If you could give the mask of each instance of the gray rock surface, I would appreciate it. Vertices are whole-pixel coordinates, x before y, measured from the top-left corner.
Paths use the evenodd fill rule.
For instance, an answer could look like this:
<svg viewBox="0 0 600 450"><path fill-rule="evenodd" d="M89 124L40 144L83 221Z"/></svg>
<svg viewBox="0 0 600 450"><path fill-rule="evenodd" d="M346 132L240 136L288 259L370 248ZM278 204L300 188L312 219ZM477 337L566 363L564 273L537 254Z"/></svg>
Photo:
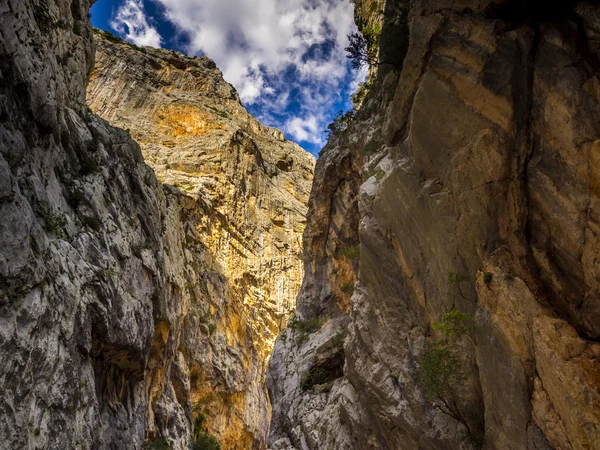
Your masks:
<svg viewBox="0 0 600 450"><path fill-rule="evenodd" d="M318 160L305 233L306 276L296 309L300 322L281 334L271 360L268 378L273 404L270 444L272 449L600 449L598 319L600 279L597 275L599 192L596 187L600 124L598 29L600 9L590 2L566 3L557 7L531 2L422 0L413 2L409 17L410 43L402 69L381 65L368 95L348 128L331 139ZM470 331L448 341L457 360L456 379L442 394L430 395L424 372L426 358L446 335L439 329L445 313L459 310L468 315ZM357 22L361 27L382 23L380 55L402 52L401 22L406 19L402 2L356 1ZM361 255L351 259L355 283L350 290L338 267L349 267L347 246L359 243ZM301 328L318 317L322 328L306 335ZM344 357L332 371L330 353L334 349Z"/></svg>

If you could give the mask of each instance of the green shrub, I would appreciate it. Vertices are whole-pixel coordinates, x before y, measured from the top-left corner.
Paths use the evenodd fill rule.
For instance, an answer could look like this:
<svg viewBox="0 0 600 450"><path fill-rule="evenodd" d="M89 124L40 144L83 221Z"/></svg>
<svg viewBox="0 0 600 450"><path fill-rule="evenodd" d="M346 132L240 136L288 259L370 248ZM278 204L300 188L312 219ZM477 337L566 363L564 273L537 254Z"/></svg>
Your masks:
<svg viewBox="0 0 600 450"><path fill-rule="evenodd" d="M58 214L50 214L45 217L45 223L47 231L53 234L58 238L63 238L64 234L63 228L65 227L67 223L66 219L62 215Z"/></svg>
<svg viewBox="0 0 600 450"><path fill-rule="evenodd" d="M83 30L85 30L85 25L79 22L74 22L73 25L72 29L75 34L81 36L83 35Z"/></svg>
<svg viewBox="0 0 600 450"><path fill-rule="evenodd" d="M373 169L368 170L366 174L366 179L368 179L372 177L375 177L376 181L377 182L381 181L385 175L385 171L381 169L377 168L373 168Z"/></svg>
<svg viewBox="0 0 600 450"><path fill-rule="evenodd" d="M120 38L111 33L110 31L106 30L101 32L104 38L111 42L116 43L123 43L124 41Z"/></svg>
<svg viewBox="0 0 600 450"><path fill-rule="evenodd" d="M463 274L451 272L449 270L448 275L448 282L452 284L459 284L467 279Z"/></svg>
<svg viewBox="0 0 600 450"><path fill-rule="evenodd" d="M98 219L94 217L86 217L82 219L82 221L83 225L91 229L96 232L100 231L102 227L102 222Z"/></svg>
<svg viewBox="0 0 600 450"><path fill-rule="evenodd" d="M483 280L486 285L489 285L491 282L493 278L493 274L490 272L484 272Z"/></svg>
<svg viewBox="0 0 600 450"><path fill-rule="evenodd" d="M302 377L301 384L301 388L305 391L311 389L317 385L322 385L328 383L330 380L330 376L329 372L324 369L320 367L313 367Z"/></svg>
<svg viewBox="0 0 600 450"><path fill-rule="evenodd" d="M97 172L98 168L97 164L93 159L88 156L83 156L81 160L81 166L80 173L83 175L88 175Z"/></svg>
<svg viewBox="0 0 600 450"><path fill-rule="evenodd" d="M141 52L145 53L145 49L133 43L129 42L125 42L126 45L131 48L138 51L143 51Z"/></svg>
<svg viewBox="0 0 600 450"><path fill-rule="evenodd" d="M332 345L336 347L343 346L345 340L348 334L348 333L346 329L340 329L333 337L331 340Z"/></svg>
<svg viewBox="0 0 600 450"><path fill-rule="evenodd" d="M464 335L468 335L469 331L473 328L471 316L467 313L457 310L443 314L440 322L433 322L432 328L439 331L443 334L443 338L434 340L427 344L419 364L419 375L425 395L431 399L441 399L451 394L454 386L459 382L461 373L460 360L458 353L458 339Z"/></svg>
<svg viewBox="0 0 600 450"><path fill-rule="evenodd" d="M346 293L344 294L352 295L354 291L354 283L350 282L351 283L346 283L343 285L341 287L342 292Z"/></svg>
<svg viewBox="0 0 600 450"><path fill-rule="evenodd" d="M327 130L325 130L328 139L333 136L346 129L354 117L355 113L352 109L345 112L342 110L338 111L332 122L328 125Z"/></svg>
<svg viewBox="0 0 600 450"><path fill-rule="evenodd" d="M317 331L321 328L323 324L323 320L318 317L310 319L301 320L295 317L290 321L290 327L295 331L303 333L313 333Z"/></svg>
<svg viewBox="0 0 600 450"><path fill-rule="evenodd" d="M340 256L345 258L349 260L358 260L360 257L360 247L359 245L356 245L352 246L347 246L341 247L337 249L337 254Z"/></svg>
<svg viewBox="0 0 600 450"><path fill-rule="evenodd" d="M66 200L70 207L75 210L79 205L83 203L86 198L85 197L85 193L81 190L74 190L70 192L69 193Z"/></svg>
<svg viewBox="0 0 600 450"><path fill-rule="evenodd" d="M470 332L473 327L471 316L467 313L458 310L454 310L443 314L440 322L433 323L432 328L441 332L448 337L451 338L459 337Z"/></svg>
<svg viewBox="0 0 600 450"><path fill-rule="evenodd" d="M381 34L382 30L381 24L379 23L375 23L371 25L364 27L362 31L363 35L369 40L374 42L378 39Z"/></svg>
<svg viewBox="0 0 600 450"><path fill-rule="evenodd" d="M217 325L213 323L209 323L208 326L209 334L212 335L214 334L217 328Z"/></svg>
<svg viewBox="0 0 600 450"><path fill-rule="evenodd" d="M142 446L142 450L171 450L172 448L169 442L166 438L160 437L161 438L156 438L150 441L145 441Z"/></svg>
<svg viewBox="0 0 600 450"><path fill-rule="evenodd" d="M220 446L216 438L212 435L206 433L199 436L192 444L192 450L220 450Z"/></svg>
<svg viewBox="0 0 600 450"><path fill-rule="evenodd" d="M217 440L213 435L209 433L205 423L209 412L206 406L207 399L196 402L193 407L194 423L192 446L192 450L220 450L220 446Z"/></svg>
<svg viewBox="0 0 600 450"><path fill-rule="evenodd" d="M363 102L371 88L372 88L373 84L372 82L360 82L357 91L351 96L351 100L353 104L353 109L357 110Z"/></svg>
<svg viewBox="0 0 600 450"><path fill-rule="evenodd" d="M323 324L323 319L318 317L310 319L301 320L294 316L290 321L288 325L295 332L296 338L296 344L300 345L307 341L310 334L314 333L320 330Z"/></svg>
<svg viewBox="0 0 600 450"><path fill-rule="evenodd" d="M119 270L118 270L115 268L107 268L102 272L104 272L104 276L107 278L111 278L116 276L120 274Z"/></svg>
<svg viewBox="0 0 600 450"><path fill-rule="evenodd" d="M419 376L422 384L423 390L429 399L436 399L451 394L453 388L459 380L460 370L460 360L452 345L446 340L432 342L428 344L420 361L419 368Z"/></svg>
<svg viewBox="0 0 600 450"><path fill-rule="evenodd" d="M214 113L223 118L229 118L229 115L226 113L216 108L209 105L206 106L206 107L214 112Z"/></svg>
<svg viewBox="0 0 600 450"><path fill-rule="evenodd" d="M376 152L383 146L383 142L381 140L377 139L373 139L367 143L364 148L364 152L366 155L370 155Z"/></svg>
<svg viewBox="0 0 600 450"><path fill-rule="evenodd" d="M437 406L443 413L447 414L465 426L465 439L476 448L481 448L484 434L483 423L475 405L469 405L469 398L456 398L456 389L462 380L464 374L462 368L463 363L459 351L459 341L462 336L466 336L470 338L468 333L473 327L471 315L458 310L443 314L441 321L432 324L432 328L441 332L444 337L428 342L420 359L418 370L420 382L425 395L429 400L437 402Z"/></svg>

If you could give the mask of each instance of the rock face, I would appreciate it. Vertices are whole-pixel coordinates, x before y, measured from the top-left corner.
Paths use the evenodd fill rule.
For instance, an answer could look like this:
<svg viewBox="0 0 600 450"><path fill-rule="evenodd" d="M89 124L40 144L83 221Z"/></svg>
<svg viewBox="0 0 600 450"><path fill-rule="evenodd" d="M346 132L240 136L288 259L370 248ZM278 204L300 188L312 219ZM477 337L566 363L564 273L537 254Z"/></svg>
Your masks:
<svg viewBox="0 0 600 450"><path fill-rule="evenodd" d="M265 448L270 406L262 383L268 350L278 326L293 305L294 285L301 275L294 261L301 246L293 240L301 230L302 205L310 178L311 160L293 146L279 141L275 131L262 128L246 114L242 120L221 123L224 139L193 143L187 135L218 121L181 106L180 113L162 114L166 127L183 130L173 138L174 168L157 170L169 185L162 186L129 133L114 127L87 109L85 86L94 65L93 33L87 15L91 3L86 0L9 0L0 2L0 365L0 449L140 449L145 442L152 447L168 441L173 449L188 449L199 411L207 414L208 431L218 436L223 448ZM189 72L199 73L196 86L216 98L236 98L209 60L189 60ZM168 133L153 132L162 139L154 146L155 158L165 164ZM172 55L168 73L174 72L184 57ZM275 279L275 265L284 273L280 288ZM152 137L143 124L139 132L140 139ZM207 161L193 156L204 151L213 155ZM223 174L209 171L210 164L221 165ZM217 141L231 143L216 152ZM260 268L260 253L267 268ZM160 65L162 52L153 59Z"/></svg>
<svg viewBox="0 0 600 450"><path fill-rule="evenodd" d="M194 245L211 256L213 270L228 281L232 298L226 301L220 298L222 291L210 293L212 311L222 318L216 322L216 334L224 336L228 351L215 347L210 355L197 355L196 361L205 383L192 391L192 401L203 400L210 394L209 428L230 448L251 448L245 430L258 427L265 438L270 412L265 386L266 365L278 333L295 307L295 301L303 276L302 239L315 159L294 143L287 141L279 130L263 126L244 109L234 88L224 81L214 62L207 58L192 58L166 50L139 48L96 31L96 63L87 88L88 103L93 111L114 125L127 129L141 146L145 161L154 168L159 180L180 194ZM228 353L234 350L242 364L230 364ZM219 386L225 390L216 395L209 393ZM199 368L213 365L216 369L207 371Z"/></svg>
<svg viewBox="0 0 600 450"><path fill-rule="evenodd" d="M563 2L559 8L538 2L418 0L409 7L398 0L378 1L356 1L357 22L361 27L381 23L379 55L405 56L403 65L380 65L364 103L347 129L330 139L317 163L304 240L306 276L298 300L296 321L278 339L267 376L274 407L270 441L271 449L600 449L600 279L599 275L600 167L600 7L590 2ZM403 29L411 30L407 45Z"/></svg>

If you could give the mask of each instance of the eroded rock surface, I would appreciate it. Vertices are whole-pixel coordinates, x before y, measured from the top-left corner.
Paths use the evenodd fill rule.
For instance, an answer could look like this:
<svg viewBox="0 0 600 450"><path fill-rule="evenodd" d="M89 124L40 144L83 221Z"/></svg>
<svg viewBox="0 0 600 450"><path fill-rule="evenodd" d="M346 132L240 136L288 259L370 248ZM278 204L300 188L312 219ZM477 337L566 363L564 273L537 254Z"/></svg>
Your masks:
<svg viewBox="0 0 600 450"><path fill-rule="evenodd" d="M239 122L221 125L225 137L211 148L208 141L193 145L180 135L195 127L213 133L214 116L188 116L188 109L162 115L167 130L185 129L170 142L179 142L182 153L173 161L174 171L156 169L169 185L161 186L129 132L113 127L87 108L85 86L94 65L93 33L88 20L89 0L9 0L0 2L0 365L0 449L140 449L144 443L169 442L173 450L189 449L194 421L193 405L199 400L209 411L208 430L218 437L223 448L265 448L270 405L263 385L266 355L279 325L293 305L294 290L303 270L294 265L301 244L291 239L302 231L303 204L311 174L311 159L272 130L263 128L238 106ZM213 80L195 87L212 93L216 101L236 97L209 60L190 62L190 70L215 75ZM171 54L169 70L175 72L183 57ZM167 160L164 143L160 140L155 154ZM218 173L200 169L211 164L224 168ZM212 156L206 161L198 157L203 151ZM284 280L273 278L277 266ZM274 148L261 147L263 140ZM231 243L221 242L231 234Z"/></svg>
<svg viewBox="0 0 600 450"><path fill-rule="evenodd" d="M537 2L422 0L409 4L398 1L377 2L356 1L358 25L382 24L380 55L403 54L402 21L407 20L411 38L402 68L381 65L366 98L349 127L329 141L317 163L305 237L306 275L297 308L300 321L281 334L270 363L269 382L273 404L270 444L272 449L589 449L600 448L598 323L600 279L598 275L600 193L597 188L600 141L600 7L590 2L563 2L558 8ZM433 397L427 393L422 364L441 331L431 328L448 312L460 310L472 318L472 330L450 344L459 361L459 381L448 391ZM305 333L307 323L319 324Z"/></svg>
<svg viewBox="0 0 600 450"><path fill-rule="evenodd" d="M204 249L216 262L214 270L228 281L235 306L218 299L221 293L214 293L212 312L223 318L216 322L217 335L223 335L229 349L234 347L243 365L231 366L217 362L226 375L216 371L205 372L204 386L192 390L192 401L210 398L209 427L220 435L223 441L241 448L250 444L241 437L244 429L255 427L266 433L270 412L265 386L266 365L277 335L293 310L303 276L302 239L315 159L294 143L287 141L279 130L263 126L244 109L234 88L224 81L214 62L207 58L192 58L166 50L136 47L96 31L96 64L87 89L88 102L92 110L113 124L128 130L141 146L145 161L154 168L159 180L181 195L186 214L191 220L187 233L194 235L195 245ZM218 348L208 360L199 355L198 366L208 366L225 357ZM219 385L229 386L216 396L212 391ZM190 353L194 346L190 340Z"/></svg>

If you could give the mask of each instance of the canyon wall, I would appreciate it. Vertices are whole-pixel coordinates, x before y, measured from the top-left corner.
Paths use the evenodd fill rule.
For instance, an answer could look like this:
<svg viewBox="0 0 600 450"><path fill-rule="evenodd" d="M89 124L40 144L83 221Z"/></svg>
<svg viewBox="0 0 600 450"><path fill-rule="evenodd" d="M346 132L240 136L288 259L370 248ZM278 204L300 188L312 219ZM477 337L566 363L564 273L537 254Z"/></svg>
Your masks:
<svg viewBox="0 0 600 450"><path fill-rule="evenodd" d="M372 36L380 64L372 68L366 97L347 128L334 134L318 160L307 214L303 254L299 242L312 168L311 158L248 115L210 60L128 45L108 35L97 35L99 49L96 69L88 0L3 0L0 9L0 448L138 449L164 445L187 450L198 419L205 415L202 431L216 435L224 448L265 448L270 406L263 385L265 364L277 330L287 319L303 274L295 317L277 339L267 377L273 408L270 449L600 449L600 264L598 260L600 161L600 7L592 2L563 1L559 7L537 1L477 0L355 0L357 25ZM104 120L87 108L85 87L91 73L88 101Z"/></svg>
<svg viewBox="0 0 600 450"><path fill-rule="evenodd" d="M197 248L201 248L217 262L215 272L228 281L233 300L223 301L221 292L212 293L211 315L217 313L216 333L223 336L228 348L214 348L210 357L198 357L198 367L216 365L215 370L203 371L203 385L191 390L192 402L211 397L208 425L220 435L223 442L235 443L236 448L249 448L250 443L240 438L239 431L257 422L264 431L270 416L265 387L266 365L281 326L285 324L294 308L303 275L302 248L301 244L315 158L287 139L280 130L263 126L244 109L233 86L225 82L214 62L205 57L193 58L166 50L138 47L115 38L105 32L96 31L96 63L87 88L87 99L92 111L116 126L126 129L141 147L144 159L155 171L159 180L172 192L178 192L186 217L191 219L186 230ZM233 348L243 365L230 365L221 361ZM210 393L218 386L224 386L224 392Z"/></svg>
<svg viewBox="0 0 600 450"><path fill-rule="evenodd" d="M95 48L88 14L89 0L7 0L0 3L0 353L0 448L138 449L168 445L174 449L186 449L199 435L215 434L223 448L265 448L270 407L264 386L264 368L275 334L290 312L302 269L296 263L302 247L295 237L302 232L305 201L312 170L312 159L273 130L265 128L249 117L210 60L189 58L165 52L131 48L115 41L114 50L149 63L146 74L157 71L156 83L187 102L170 101L173 111L142 88L126 90L128 80L115 78L114 85L129 95L152 102L142 116L147 120L159 116L157 129L142 121L132 132L118 129L91 112L86 103L86 83L93 69ZM213 108L222 101L232 102L212 114L197 106L196 90L214 98ZM122 117L112 106L110 121L125 123L132 106L123 99ZM185 73L186 93L164 85ZM140 138L150 162L165 185L160 184L131 134ZM235 119L221 121L221 116L235 110ZM111 99L99 89L96 98ZM194 142L193 135L209 136Z"/></svg>
<svg viewBox="0 0 600 450"><path fill-rule="evenodd" d="M317 162L304 239L306 276L298 299L296 318L277 340L267 377L273 404L270 443L271 449L600 449L600 268L599 255L600 193L600 7L591 2L563 2L558 6L540 2L432 0L355 1L358 27L380 31L375 40L380 64L372 70L368 94L348 127L332 136Z"/></svg>

